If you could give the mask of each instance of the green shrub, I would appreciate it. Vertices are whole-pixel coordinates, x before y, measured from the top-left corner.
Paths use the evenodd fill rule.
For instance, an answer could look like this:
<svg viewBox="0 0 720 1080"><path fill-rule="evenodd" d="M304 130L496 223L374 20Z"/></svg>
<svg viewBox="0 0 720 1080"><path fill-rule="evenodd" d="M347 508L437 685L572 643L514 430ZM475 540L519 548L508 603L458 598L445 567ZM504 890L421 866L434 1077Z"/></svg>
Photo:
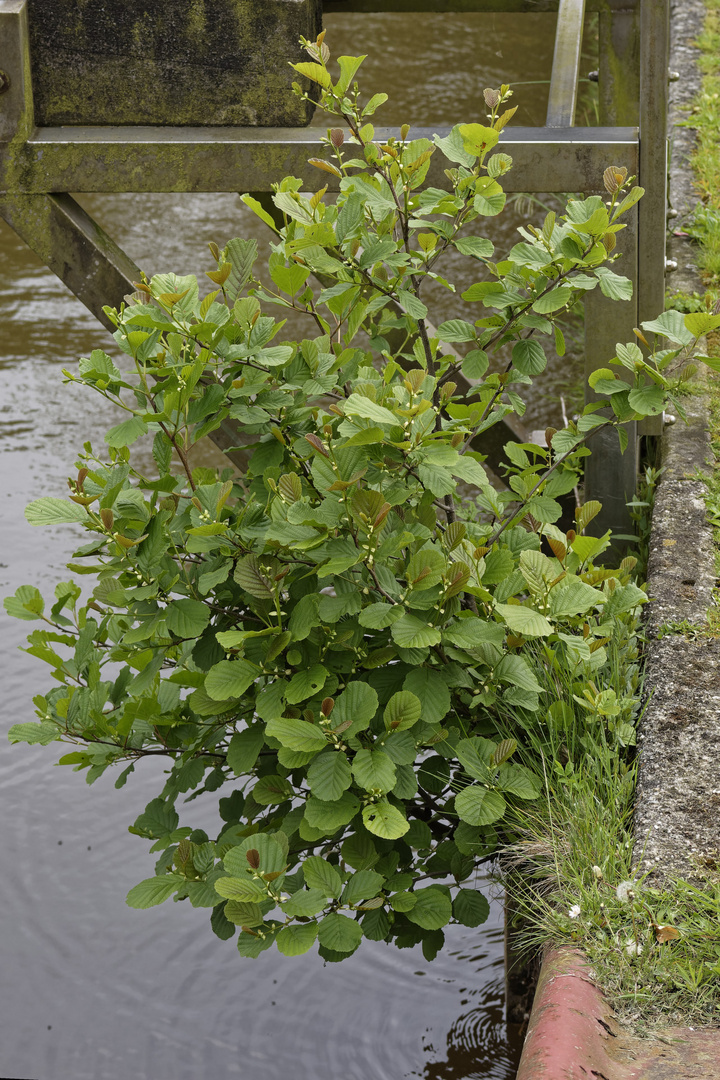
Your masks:
<svg viewBox="0 0 720 1080"><path fill-rule="evenodd" d="M249 195L244 200L275 232L268 287L255 279L256 243L239 238L214 251L213 290L203 297L195 277L158 274L112 317L117 344L132 361L132 375L97 350L68 379L92 387L124 411L100 454L86 443L68 499L42 497L26 509L31 524L80 523L87 538L68 568L93 586L87 603L76 583L62 583L48 612L37 589L26 585L5 603L11 615L43 623L31 633L29 651L50 665L57 685L35 699L40 722L15 725L10 741L71 744L61 761L94 780L112 765L125 765L118 787L145 756L167 758L166 784L131 828L159 853L155 875L131 889L127 902L141 909L174 897L212 910L212 929L224 939L237 933L240 954L254 957L274 943L289 956L318 945L325 959L342 960L366 937L437 953L448 921L478 925L488 912L471 876L506 834L509 807L540 795L540 780L530 767L512 761L517 743L498 734L497 716L510 708L531 726L554 704L535 674L540 641L581 685L602 670L614 619L645 601L624 563L618 570L592 566L610 540L584 535L599 505L580 506L573 531L560 530L561 498L577 485L590 433L614 425L660 411L679 380L668 373L693 343L698 316L669 312L644 328L671 346L647 356L636 343L622 344L593 382L612 407L588 405L577 422L546 434L546 445L508 443L507 488L497 492L488 480L474 440L510 412L523 413L523 394L546 365L542 339L552 334L562 350L558 318L588 289L627 299L632 285L607 266L622 216L642 194L619 169L608 167L604 179L609 198L572 199L559 219L551 212L499 261L477 227L506 203L500 181L513 162L495 147L513 110L500 112L510 90L487 90L488 122L458 125L444 138L410 140L408 128L378 145L370 118L385 95L363 104L354 78L362 58L339 57L340 77L333 79L322 38L298 70L320 84L322 105L346 126L330 129L318 167L339 189L337 200L300 195L301 181L286 176L271 197L280 222ZM463 295L469 317L429 326L423 291L429 281L454 290L440 273L442 255L458 251L477 267L477 281ZM200 439L230 422L241 428L246 465L240 472L189 467L188 451ZM180 824L175 801L222 790L218 836ZM133 442L150 433L157 475L144 475L130 461ZM306 318L308 338L287 342L277 308ZM444 190L424 184L434 154L445 160ZM614 718L610 694L599 688L589 715ZM488 374L489 359L503 345L512 351L504 370Z"/></svg>

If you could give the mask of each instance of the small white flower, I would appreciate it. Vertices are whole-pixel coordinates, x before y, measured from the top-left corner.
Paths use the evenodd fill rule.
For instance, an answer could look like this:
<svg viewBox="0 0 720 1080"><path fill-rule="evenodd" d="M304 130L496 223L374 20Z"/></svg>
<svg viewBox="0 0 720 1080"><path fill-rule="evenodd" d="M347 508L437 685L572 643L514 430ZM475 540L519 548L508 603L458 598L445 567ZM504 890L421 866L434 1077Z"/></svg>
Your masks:
<svg viewBox="0 0 720 1080"><path fill-rule="evenodd" d="M626 940L625 951L628 956L631 957L639 956L643 950L643 946L635 941L635 940L631 938Z"/></svg>
<svg viewBox="0 0 720 1080"><path fill-rule="evenodd" d="M572 919L576 919L581 913L581 906L576 904L571 907L568 913L568 917Z"/></svg>
<svg viewBox="0 0 720 1080"><path fill-rule="evenodd" d="M634 889L635 882L630 880L619 883L616 889L616 893L617 899L623 903L626 903L633 899L635 894Z"/></svg>

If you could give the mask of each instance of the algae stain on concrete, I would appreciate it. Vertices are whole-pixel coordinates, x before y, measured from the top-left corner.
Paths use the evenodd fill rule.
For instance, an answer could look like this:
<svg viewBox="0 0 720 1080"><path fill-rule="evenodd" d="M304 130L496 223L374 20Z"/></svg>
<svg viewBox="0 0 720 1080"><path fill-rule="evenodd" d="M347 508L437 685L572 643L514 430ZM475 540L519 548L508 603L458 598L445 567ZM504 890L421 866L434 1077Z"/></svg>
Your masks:
<svg viewBox="0 0 720 1080"><path fill-rule="evenodd" d="M293 73L288 62L300 60L299 36L314 37L321 25L321 0L216 0L210 10L204 0L194 0L182 5L173 0L126 0L112 7L104 0L28 0L33 78L38 122L42 125L100 124L247 125L305 126L312 117L312 106L292 95Z"/></svg>

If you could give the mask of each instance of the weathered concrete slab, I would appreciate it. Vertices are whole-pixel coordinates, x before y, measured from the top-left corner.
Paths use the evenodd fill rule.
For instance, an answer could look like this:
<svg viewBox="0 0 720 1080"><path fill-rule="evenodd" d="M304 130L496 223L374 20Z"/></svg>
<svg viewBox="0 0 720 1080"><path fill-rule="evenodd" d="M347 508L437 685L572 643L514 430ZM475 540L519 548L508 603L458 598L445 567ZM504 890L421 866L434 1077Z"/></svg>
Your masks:
<svg viewBox="0 0 720 1080"><path fill-rule="evenodd" d="M692 639L677 635L664 637L649 646L646 664L646 681L651 694L639 731L640 758L635 810L635 838L641 869L665 880L674 876L693 879L706 860L714 863L720 852L720 640L704 637Z"/></svg>
<svg viewBox="0 0 720 1080"><path fill-rule="evenodd" d="M310 121L313 108L292 94L291 83L299 79L288 65L301 59L300 36L314 39L321 28L321 0L173 0L82 0L29 0L29 21L36 120L40 126L92 124L241 125L303 126Z"/></svg>

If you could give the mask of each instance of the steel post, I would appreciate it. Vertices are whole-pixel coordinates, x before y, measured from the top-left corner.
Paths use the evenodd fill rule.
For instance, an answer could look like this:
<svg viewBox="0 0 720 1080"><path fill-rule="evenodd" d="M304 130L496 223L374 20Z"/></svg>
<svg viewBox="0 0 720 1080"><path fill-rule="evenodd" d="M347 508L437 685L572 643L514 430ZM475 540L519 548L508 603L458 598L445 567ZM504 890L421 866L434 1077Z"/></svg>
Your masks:
<svg viewBox="0 0 720 1080"><path fill-rule="evenodd" d="M546 123L547 127L572 127L574 123L578 81L584 22L585 0L560 0L556 32Z"/></svg>

